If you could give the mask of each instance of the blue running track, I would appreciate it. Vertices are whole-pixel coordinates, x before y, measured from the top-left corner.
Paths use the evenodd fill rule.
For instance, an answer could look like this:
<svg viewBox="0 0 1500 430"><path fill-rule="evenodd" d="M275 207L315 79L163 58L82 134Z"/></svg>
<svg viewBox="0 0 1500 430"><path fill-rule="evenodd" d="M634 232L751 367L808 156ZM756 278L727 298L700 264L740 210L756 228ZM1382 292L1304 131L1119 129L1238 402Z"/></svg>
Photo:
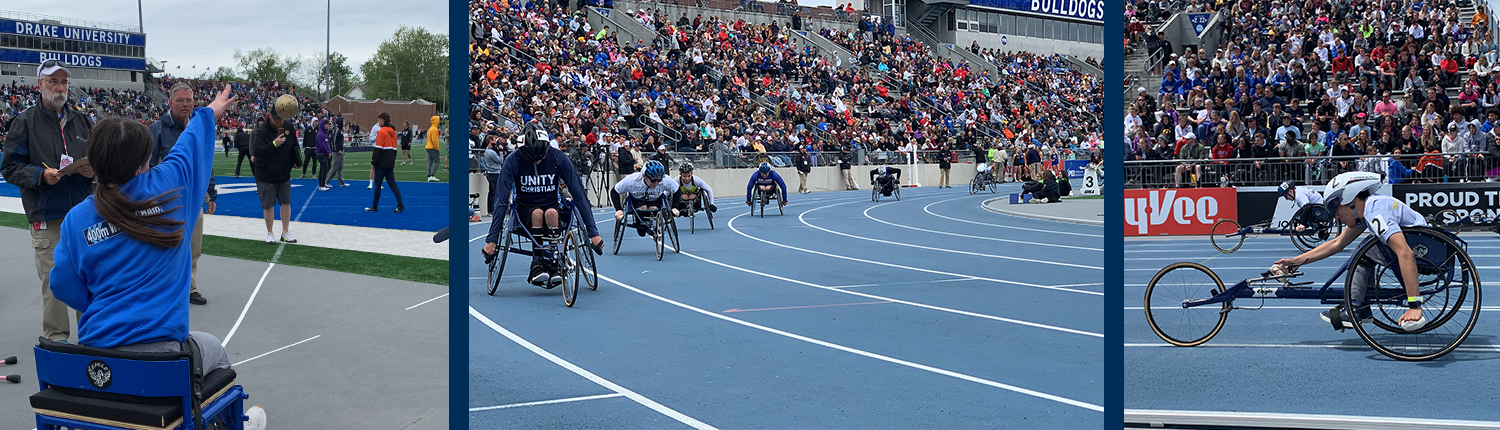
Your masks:
<svg viewBox="0 0 1500 430"><path fill-rule="evenodd" d="M523 282L529 258L513 256L495 296L485 294L486 269L478 255L489 223L469 225L469 418L472 428L848 428L1099 428L1103 423L1102 227L1008 217L983 210L979 203L996 195L970 196L961 189L904 189L901 201L870 202L869 190L792 196L786 214L752 218L740 200L721 199L716 230L690 233L680 221L682 250L656 262L650 241L628 230L619 254L598 257L599 290L581 289L575 307L565 308L559 289L545 290ZM608 212L599 212L600 229L608 244L614 224Z"/></svg>

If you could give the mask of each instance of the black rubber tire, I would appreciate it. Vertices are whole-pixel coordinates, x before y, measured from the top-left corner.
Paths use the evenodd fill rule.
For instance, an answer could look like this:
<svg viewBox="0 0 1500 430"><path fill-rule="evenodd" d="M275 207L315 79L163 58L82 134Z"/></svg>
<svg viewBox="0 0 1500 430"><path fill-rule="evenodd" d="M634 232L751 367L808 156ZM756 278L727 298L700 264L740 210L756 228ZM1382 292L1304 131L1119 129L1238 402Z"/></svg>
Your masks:
<svg viewBox="0 0 1500 430"><path fill-rule="evenodd" d="M556 244L559 248L555 256L562 271L562 292L566 307L571 307L575 304L581 275L576 265L576 259L569 255L569 250L576 252L581 244L575 230L569 230L564 236L561 244Z"/></svg>
<svg viewBox="0 0 1500 430"><path fill-rule="evenodd" d="M1231 219L1221 219L1214 224L1211 229L1210 236L1211 243L1220 253L1233 253L1242 246L1247 235L1238 233L1241 229L1240 225L1235 221ZM1229 234L1236 234L1233 238Z"/></svg>
<svg viewBox="0 0 1500 430"><path fill-rule="evenodd" d="M1439 358L1453 351L1463 343L1475 327L1482 305L1482 292L1477 269L1464 248L1442 231L1425 227L1403 227L1402 232L1407 243L1426 248L1431 244L1457 251L1437 257L1445 261L1434 261L1429 249L1416 249L1418 267L1444 267L1448 269L1427 274L1419 274L1419 286L1424 298L1424 315L1429 315L1427 310L1437 306L1436 316L1420 329L1408 331L1400 327L1395 321L1406 308L1394 300L1375 300L1370 305L1374 324L1384 332L1371 332L1362 324L1355 324L1355 330L1368 345L1382 354L1400 361L1427 361ZM1388 272L1394 280L1397 272L1379 264L1373 268L1376 279L1365 294L1367 299L1384 295L1405 296L1398 282L1389 286L1382 281ZM1380 247L1379 240L1369 240L1353 254L1357 264ZM1355 271L1352 267L1345 276L1345 304L1351 303ZM1433 346L1418 351L1416 347L1396 346L1397 341L1413 341ZM1441 292L1432 294L1439 282L1451 283ZM1449 323L1463 323L1462 327L1451 327ZM1462 312L1469 312L1465 317L1454 319ZM1444 333L1432 333L1441 329Z"/></svg>
<svg viewBox="0 0 1500 430"><path fill-rule="evenodd" d="M503 243L496 248L496 252L500 253L496 260L491 262L490 266L487 293L492 296L497 289L503 274L509 251L513 238L509 231L502 233L504 237Z"/></svg>
<svg viewBox="0 0 1500 430"><path fill-rule="evenodd" d="M1197 329L1186 330L1187 334L1179 333L1174 329L1165 329L1161 327L1169 321L1157 319L1171 311L1187 311L1181 306L1182 300L1207 298L1224 291L1223 282L1209 269L1201 264L1189 262L1179 262L1165 267L1155 275L1147 286L1144 302L1144 308L1148 324L1159 337L1170 344L1182 347L1190 347L1203 344L1216 335L1223 327L1231 302L1222 302L1220 307L1204 306L1193 308L1201 310L1193 313L1183 312L1181 318L1194 318L1201 315L1217 321L1201 335L1196 335ZM1175 271L1189 272L1194 271L1202 273L1212 280L1212 287L1207 291L1195 291L1207 285L1184 286L1175 289L1170 285L1158 285L1170 273ZM1156 300L1152 299L1159 288L1164 290ZM1209 315L1216 312L1216 316Z"/></svg>
<svg viewBox="0 0 1500 430"><path fill-rule="evenodd" d="M617 256L623 239L624 220L615 220L615 226L612 237L613 241L613 247L612 254Z"/></svg>
<svg viewBox="0 0 1500 430"><path fill-rule="evenodd" d="M1310 251L1323 243L1336 237L1341 225L1323 205L1306 205L1295 214L1287 227L1293 243L1302 252ZM1299 224L1308 226L1304 232L1291 231Z"/></svg>

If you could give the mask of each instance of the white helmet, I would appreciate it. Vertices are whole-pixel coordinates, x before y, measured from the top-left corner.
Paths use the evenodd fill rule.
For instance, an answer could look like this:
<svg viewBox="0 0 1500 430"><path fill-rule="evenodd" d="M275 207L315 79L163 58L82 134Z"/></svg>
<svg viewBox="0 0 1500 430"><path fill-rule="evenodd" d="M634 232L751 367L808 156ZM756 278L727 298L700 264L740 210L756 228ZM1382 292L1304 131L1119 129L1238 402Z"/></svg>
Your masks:
<svg viewBox="0 0 1500 430"><path fill-rule="evenodd" d="M1381 178L1379 174L1368 172L1348 172L1336 176L1326 186L1324 196L1325 204L1331 208L1338 205L1345 205L1353 203L1355 197L1364 191L1374 190L1381 185Z"/></svg>

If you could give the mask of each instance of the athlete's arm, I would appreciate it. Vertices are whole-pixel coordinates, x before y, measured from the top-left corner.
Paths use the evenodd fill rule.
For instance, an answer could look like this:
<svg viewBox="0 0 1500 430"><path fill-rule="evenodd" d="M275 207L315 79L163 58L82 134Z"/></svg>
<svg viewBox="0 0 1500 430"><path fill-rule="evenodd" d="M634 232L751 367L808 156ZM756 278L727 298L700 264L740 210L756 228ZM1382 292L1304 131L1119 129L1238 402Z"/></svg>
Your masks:
<svg viewBox="0 0 1500 430"><path fill-rule="evenodd" d="M581 215L589 238L594 238L599 236L592 213L592 207L587 197L587 191L583 186L581 181L569 158L561 152L554 149L549 152L552 156L551 161L556 164L556 168L573 197L575 208Z"/></svg>
<svg viewBox="0 0 1500 430"><path fill-rule="evenodd" d="M752 196L753 196L752 192L757 181L758 172L753 172L747 184L746 192L745 197L745 202L747 205L751 205Z"/></svg>
<svg viewBox="0 0 1500 430"><path fill-rule="evenodd" d="M713 190L707 183L695 175L693 178L693 184L703 190L702 194L706 195L705 205L713 205L714 201Z"/></svg>
<svg viewBox="0 0 1500 430"><path fill-rule="evenodd" d="M496 194L495 205L492 209L492 222L489 234L486 238L486 243L493 244L498 242L509 214L511 190L515 174L518 170L520 161L518 152L513 152L505 158L496 186Z"/></svg>
<svg viewBox="0 0 1500 430"><path fill-rule="evenodd" d="M774 180L780 188L781 194L781 205L785 205L787 201L788 195L787 191L787 187L780 175L773 171L772 170L771 175Z"/></svg>
<svg viewBox="0 0 1500 430"><path fill-rule="evenodd" d="M1391 234L1385 244L1395 253L1402 276L1402 283L1407 297L1420 297L1419 286L1417 278L1417 267L1414 253L1407 243L1403 232L1398 231ZM1421 308L1410 308L1399 318L1398 322L1419 321L1422 317Z"/></svg>
<svg viewBox="0 0 1500 430"><path fill-rule="evenodd" d="M1297 267L1318 261L1340 252L1355 240L1364 232L1364 228L1359 226L1345 229L1333 240L1324 243L1296 257L1277 260L1275 264L1286 267L1289 271Z"/></svg>

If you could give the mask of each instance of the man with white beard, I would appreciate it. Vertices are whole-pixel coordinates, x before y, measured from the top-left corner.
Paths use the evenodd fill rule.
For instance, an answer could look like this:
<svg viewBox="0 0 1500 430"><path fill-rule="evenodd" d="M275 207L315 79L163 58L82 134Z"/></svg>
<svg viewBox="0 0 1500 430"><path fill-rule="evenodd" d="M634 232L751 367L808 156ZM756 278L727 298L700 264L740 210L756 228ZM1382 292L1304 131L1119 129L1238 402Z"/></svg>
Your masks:
<svg viewBox="0 0 1500 430"><path fill-rule="evenodd" d="M7 182L21 189L22 202L30 228L37 272L42 284L43 308L43 336L54 341L69 340L71 332L67 306L54 298L49 286L49 275L54 265L54 249L60 237L59 229L64 218L71 209L93 193L93 168L84 164L67 174L61 172L76 160L86 159L88 138L92 125L88 117L68 107L70 72L57 60L48 60L39 65L37 74L41 103L22 112L13 121L5 137L3 159L0 163L0 173Z"/></svg>

